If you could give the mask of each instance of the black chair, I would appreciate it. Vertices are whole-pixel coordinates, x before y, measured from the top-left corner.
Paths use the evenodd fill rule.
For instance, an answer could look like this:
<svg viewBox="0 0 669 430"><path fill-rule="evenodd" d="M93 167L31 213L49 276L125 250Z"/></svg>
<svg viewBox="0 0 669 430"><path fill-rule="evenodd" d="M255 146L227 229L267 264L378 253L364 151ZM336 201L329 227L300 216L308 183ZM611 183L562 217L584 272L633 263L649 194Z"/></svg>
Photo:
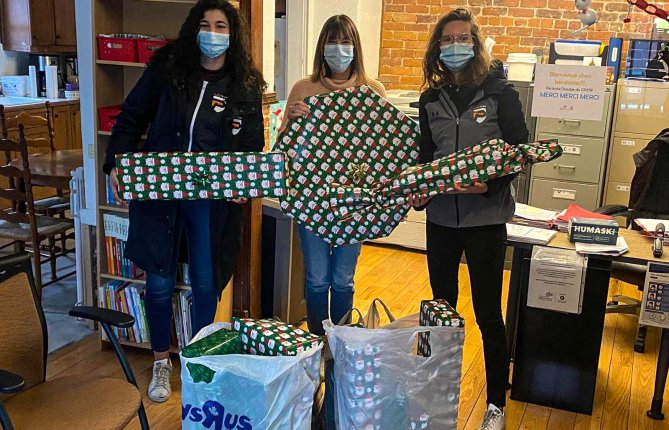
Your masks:
<svg viewBox="0 0 669 430"><path fill-rule="evenodd" d="M28 253L21 253L0 258L0 427L5 430L20 429L61 430L79 429L122 430L137 414L143 430L150 429L134 376L127 360L111 327L128 328L135 324L132 316L112 310L90 307L75 307L68 312L72 317L84 318L100 323L111 342L127 380L116 378L92 378L85 375L67 376L46 380L48 334L43 311L39 300Z"/></svg>

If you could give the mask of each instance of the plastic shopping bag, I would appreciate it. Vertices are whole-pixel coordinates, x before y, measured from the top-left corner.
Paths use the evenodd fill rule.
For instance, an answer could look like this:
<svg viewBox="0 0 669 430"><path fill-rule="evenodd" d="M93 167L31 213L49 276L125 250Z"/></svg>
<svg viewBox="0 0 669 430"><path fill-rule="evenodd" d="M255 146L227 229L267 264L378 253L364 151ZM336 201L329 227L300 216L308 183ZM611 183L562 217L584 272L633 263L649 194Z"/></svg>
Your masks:
<svg viewBox="0 0 669 430"><path fill-rule="evenodd" d="M334 361L336 428L352 430L372 428L400 430L425 429L456 429L457 422L464 330L459 327L410 327L370 329L334 325L326 321L325 326ZM428 358L414 354L416 339L420 333L429 333L432 353Z"/></svg>
<svg viewBox="0 0 669 430"><path fill-rule="evenodd" d="M182 404L182 429L187 430L306 430L310 429L314 394L320 382L320 365L321 345L295 356L262 356L235 354L188 358L181 356ZM214 372L211 383L194 382L189 369L194 364L204 366ZM196 341L223 328L230 329L230 324L215 323L202 329L191 342Z"/></svg>

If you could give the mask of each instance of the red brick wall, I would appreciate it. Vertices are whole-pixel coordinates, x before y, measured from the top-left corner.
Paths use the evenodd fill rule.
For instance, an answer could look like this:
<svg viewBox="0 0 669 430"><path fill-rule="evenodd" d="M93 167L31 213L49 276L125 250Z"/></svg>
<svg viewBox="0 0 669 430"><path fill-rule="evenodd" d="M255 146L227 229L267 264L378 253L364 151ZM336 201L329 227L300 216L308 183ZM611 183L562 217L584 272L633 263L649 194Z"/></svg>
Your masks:
<svg viewBox="0 0 669 430"><path fill-rule="evenodd" d="M490 36L497 42L493 50L493 57L504 60L510 52L532 52L537 48L542 48L547 56L549 43L557 38L570 38L569 33L582 27L572 0L384 0L380 65L380 80L389 88L418 88L422 80L422 60L430 32L440 17L455 7L463 5L469 6L478 18L483 38ZM598 15L598 22L575 38L608 42L610 37L637 38L649 38L651 34L653 17L636 8L631 13L632 22L625 24L623 20L629 10L626 0L609 1L593 1L591 7Z"/></svg>

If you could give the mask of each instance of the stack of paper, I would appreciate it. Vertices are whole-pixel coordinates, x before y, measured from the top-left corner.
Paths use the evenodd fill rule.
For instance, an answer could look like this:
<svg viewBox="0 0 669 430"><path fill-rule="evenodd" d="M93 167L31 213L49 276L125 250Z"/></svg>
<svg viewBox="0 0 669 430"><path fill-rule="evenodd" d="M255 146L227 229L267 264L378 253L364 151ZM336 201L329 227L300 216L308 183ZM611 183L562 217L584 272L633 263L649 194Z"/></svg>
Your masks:
<svg viewBox="0 0 669 430"><path fill-rule="evenodd" d="M567 209L563 211L557 216L555 220L555 224L560 232L567 232L570 219L573 217L579 218L602 219L608 220L613 219L611 216L597 213L587 210L575 204L570 204Z"/></svg>
<svg viewBox="0 0 669 430"><path fill-rule="evenodd" d="M669 220L655 219L648 219L640 218L634 220L636 224L640 227L645 235L652 238L656 237L655 233L657 225L661 223L665 226L665 232L663 237L663 241L664 245L669 245L669 232L666 230L669 229Z"/></svg>
<svg viewBox="0 0 669 430"><path fill-rule="evenodd" d="M614 256L618 256L626 253L629 249L624 237L618 236L617 240L616 245L605 245L589 243L576 243L575 246L577 252L581 254L592 254Z"/></svg>
<svg viewBox="0 0 669 430"><path fill-rule="evenodd" d="M557 214L555 211L547 210L519 203L516 203L514 216L512 222L516 224L526 225L531 227L546 228L550 229Z"/></svg>
<svg viewBox="0 0 669 430"><path fill-rule="evenodd" d="M546 245L557 233L556 231L508 223L507 224L507 236L509 240L540 245Z"/></svg>

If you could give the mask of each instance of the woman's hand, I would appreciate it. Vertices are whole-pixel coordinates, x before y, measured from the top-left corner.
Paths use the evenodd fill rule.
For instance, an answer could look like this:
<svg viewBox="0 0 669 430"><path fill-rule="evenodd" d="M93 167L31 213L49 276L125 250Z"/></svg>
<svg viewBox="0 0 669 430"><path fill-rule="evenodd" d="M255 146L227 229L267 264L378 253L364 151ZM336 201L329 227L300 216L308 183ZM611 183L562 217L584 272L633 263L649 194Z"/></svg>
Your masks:
<svg viewBox="0 0 669 430"><path fill-rule="evenodd" d="M123 200L120 196L118 191L119 185L116 168L113 168L110 172L110 178L113 195L114 199L116 203L122 206L127 206L127 202Z"/></svg>
<svg viewBox="0 0 669 430"><path fill-rule="evenodd" d="M248 199L244 198L237 198L235 199L230 199L230 201L231 201L238 204L243 204L247 203Z"/></svg>
<svg viewBox="0 0 669 430"><path fill-rule="evenodd" d="M294 119L298 118L302 116L306 116L310 114L310 110L307 104L302 101L297 101L289 105L287 109L287 114L289 119Z"/></svg>
<svg viewBox="0 0 669 430"><path fill-rule="evenodd" d="M488 185L484 182L478 182L470 186L463 187L457 184L454 184L454 190L446 192L446 194L480 194L488 192Z"/></svg>

